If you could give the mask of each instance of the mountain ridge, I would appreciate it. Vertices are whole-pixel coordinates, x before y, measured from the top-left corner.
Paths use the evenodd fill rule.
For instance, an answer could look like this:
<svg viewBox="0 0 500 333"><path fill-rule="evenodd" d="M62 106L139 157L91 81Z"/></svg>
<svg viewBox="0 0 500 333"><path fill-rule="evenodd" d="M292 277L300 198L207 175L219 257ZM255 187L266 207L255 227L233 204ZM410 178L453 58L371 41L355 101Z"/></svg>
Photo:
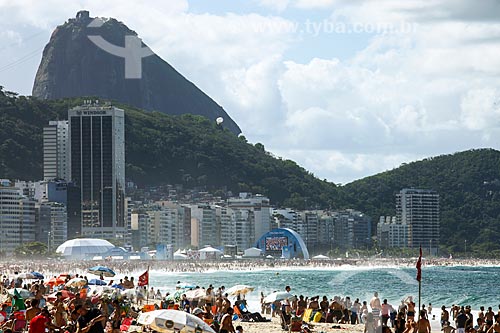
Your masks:
<svg viewBox="0 0 500 333"><path fill-rule="evenodd" d="M125 61L123 57L113 55L97 46L90 40L88 36L99 36L112 45L128 52L133 49L124 49L127 35L137 37L137 33L128 28L125 24L115 19L102 19L100 26L92 27L94 20L87 11L81 11L77 15L55 29L45 49L33 84L32 95L42 99L55 99L88 96L94 96L115 101L150 111L158 111L163 113L176 115L185 114L195 114L204 116L214 121L221 116L224 120L223 125L237 135L242 131L223 108L165 61L155 54L141 58L142 69L140 79L126 78Z"/></svg>

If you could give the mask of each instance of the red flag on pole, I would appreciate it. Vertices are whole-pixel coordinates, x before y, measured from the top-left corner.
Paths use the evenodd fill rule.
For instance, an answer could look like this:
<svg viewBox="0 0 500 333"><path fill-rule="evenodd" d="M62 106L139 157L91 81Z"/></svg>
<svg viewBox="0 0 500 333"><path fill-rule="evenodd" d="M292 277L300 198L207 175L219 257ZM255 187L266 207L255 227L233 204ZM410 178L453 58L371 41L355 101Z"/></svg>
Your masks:
<svg viewBox="0 0 500 333"><path fill-rule="evenodd" d="M421 268L422 262L421 264L422 258L422 248L420 245L420 249L419 256L418 260L416 264L417 272L416 280L420 282L421 280Z"/></svg>
<svg viewBox="0 0 500 333"><path fill-rule="evenodd" d="M149 285L149 269L141 275L139 277L138 282L138 286L144 286Z"/></svg>

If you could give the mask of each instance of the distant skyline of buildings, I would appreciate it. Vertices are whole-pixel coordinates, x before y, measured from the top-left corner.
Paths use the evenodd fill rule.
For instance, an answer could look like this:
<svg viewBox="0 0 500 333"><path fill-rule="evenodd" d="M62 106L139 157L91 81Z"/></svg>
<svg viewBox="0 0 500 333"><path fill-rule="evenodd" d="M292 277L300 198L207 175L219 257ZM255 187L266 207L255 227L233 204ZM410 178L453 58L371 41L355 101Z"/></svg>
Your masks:
<svg viewBox="0 0 500 333"><path fill-rule="evenodd" d="M68 110L68 121L51 121L43 130L43 180L36 182L19 181L15 182L0 181L0 250L11 252L21 244L35 240L45 243L52 250L68 239L80 237L111 239L116 243L132 247L136 250L160 244L176 249L207 246L228 247L243 251L254 246L259 237L276 228L289 228L298 233L312 253L324 253L333 249L370 249L373 244L373 234L381 248L423 246L431 249L439 247L439 196L435 191L423 189L402 189L396 196L395 217L380 217L378 224L372 225L372 218L361 212L350 209L331 211L313 210L299 211L288 208L272 207L269 198L258 194L244 193L223 200L209 195L204 196L200 190L185 203L172 186L158 200L126 198L125 187L134 185L125 181L125 140L124 111L110 105L100 105L87 100L84 105Z"/></svg>

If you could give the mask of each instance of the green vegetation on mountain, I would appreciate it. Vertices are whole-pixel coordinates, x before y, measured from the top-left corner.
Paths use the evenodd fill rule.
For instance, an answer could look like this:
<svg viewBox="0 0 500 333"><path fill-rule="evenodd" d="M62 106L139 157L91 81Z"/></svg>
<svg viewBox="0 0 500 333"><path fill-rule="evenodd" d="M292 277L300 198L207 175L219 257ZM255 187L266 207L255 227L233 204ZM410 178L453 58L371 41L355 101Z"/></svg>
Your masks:
<svg viewBox="0 0 500 333"><path fill-rule="evenodd" d="M440 194L441 238L441 246L442 252L464 252L467 245L467 252L479 255L500 256L500 152L492 149L481 149L440 156L406 164L396 169L365 178L346 185L342 189L342 200L343 204L352 206L368 214L378 221L380 215L395 215L395 195L401 188L423 188L436 190Z"/></svg>
<svg viewBox="0 0 500 333"><path fill-rule="evenodd" d="M210 190L226 189L235 192L245 191L263 194L269 196L274 204L303 208L307 205L313 207L328 207L336 191L335 185L318 179L292 161L276 158L265 151L262 144L248 144L244 137L239 137L204 117L191 115L173 116L155 112L147 112L122 105L116 105L125 109L126 153L126 172L127 178L141 185L181 184L188 188L201 187ZM82 104L83 98L56 100L52 101L20 96L6 92L0 92L0 175L4 178L36 180L42 178L42 130L50 120L67 119L67 108Z"/></svg>
<svg viewBox="0 0 500 333"><path fill-rule="evenodd" d="M353 208L368 214L376 225L380 215L395 215L395 193L407 187L434 189L440 194L441 208L441 253L464 252L466 240L468 254L500 257L500 152L492 149L471 150L450 155L445 155L405 164L398 168L356 181L341 187L318 179L292 161L275 158L258 143L254 145L247 143L244 137L238 137L203 117L189 115L171 116L155 112L146 112L122 105L116 105L126 110L126 170L127 178L141 185L181 184L188 188L200 187L210 191L225 190L259 193L269 196L273 205L298 209L333 208ZM0 90L0 178L35 180L42 179L42 128L51 120L66 119L68 108L82 104L83 98L50 101L16 95Z"/></svg>

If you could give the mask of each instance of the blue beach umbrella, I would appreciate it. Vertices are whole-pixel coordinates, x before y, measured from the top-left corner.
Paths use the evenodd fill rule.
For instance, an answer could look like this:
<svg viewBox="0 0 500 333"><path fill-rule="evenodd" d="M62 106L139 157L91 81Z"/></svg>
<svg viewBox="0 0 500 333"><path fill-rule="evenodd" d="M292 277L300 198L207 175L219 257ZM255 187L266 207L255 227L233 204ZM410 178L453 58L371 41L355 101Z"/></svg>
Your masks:
<svg viewBox="0 0 500 333"><path fill-rule="evenodd" d="M41 273L33 271L33 272L30 273L35 277L35 278L40 280L44 279L44 277Z"/></svg>
<svg viewBox="0 0 500 333"><path fill-rule="evenodd" d="M118 284L114 284L110 287L122 290L124 290L126 289L122 286Z"/></svg>
<svg viewBox="0 0 500 333"><path fill-rule="evenodd" d="M104 281L99 279L92 279L88 281L88 285L97 285L104 286L108 284Z"/></svg>
<svg viewBox="0 0 500 333"><path fill-rule="evenodd" d="M113 277L116 275L114 271L107 267L103 266L96 266L88 269L88 272L95 275L99 275L101 274L104 276L109 277Z"/></svg>

